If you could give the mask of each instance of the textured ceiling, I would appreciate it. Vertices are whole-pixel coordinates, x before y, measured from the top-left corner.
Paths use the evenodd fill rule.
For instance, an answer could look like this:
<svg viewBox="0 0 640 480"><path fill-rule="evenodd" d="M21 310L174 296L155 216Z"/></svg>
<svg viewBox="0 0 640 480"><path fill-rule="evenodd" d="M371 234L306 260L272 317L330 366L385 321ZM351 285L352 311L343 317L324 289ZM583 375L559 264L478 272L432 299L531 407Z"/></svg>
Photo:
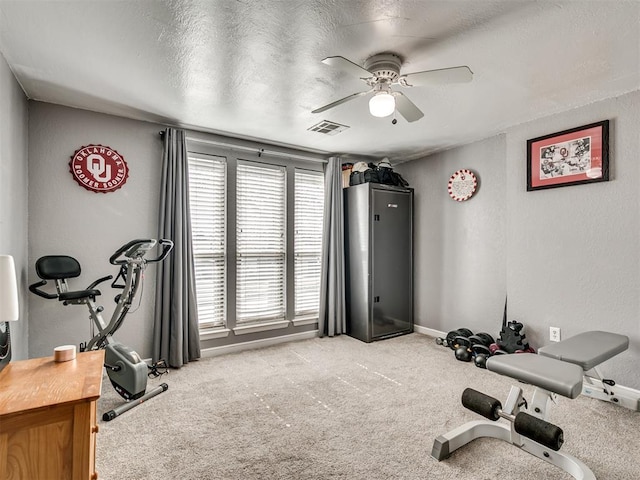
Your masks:
<svg viewBox="0 0 640 480"><path fill-rule="evenodd" d="M481 1L336 0L78 1L0 1L0 49L29 98L101 112L330 153L364 155L402 160L495 135L509 126L638 89L640 85L640 3L636 1ZM320 62L326 56L343 56L362 66L369 55L391 51L404 59L401 74L467 64L475 74L471 83L401 89L426 115L412 124L399 117L395 126L389 118L375 118L368 114L368 97L363 96L325 112L312 115L311 110L369 87L361 80ZM306 130L323 119L351 127L332 137Z"/></svg>

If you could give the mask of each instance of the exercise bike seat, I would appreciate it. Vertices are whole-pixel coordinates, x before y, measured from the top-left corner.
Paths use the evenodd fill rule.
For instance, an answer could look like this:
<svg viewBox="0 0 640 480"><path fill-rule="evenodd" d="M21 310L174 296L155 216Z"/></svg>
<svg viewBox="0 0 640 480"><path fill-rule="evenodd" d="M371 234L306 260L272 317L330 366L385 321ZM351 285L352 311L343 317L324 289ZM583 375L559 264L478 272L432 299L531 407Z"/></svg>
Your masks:
<svg viewBox="0 0 640 480"><path fill-rule="evenodd" d="M63 292L57 295L60 301L81 300L79 299L90 298L92 299L102 294L98 289L92 289L90 290L75 291L67 292Z"/></svg>

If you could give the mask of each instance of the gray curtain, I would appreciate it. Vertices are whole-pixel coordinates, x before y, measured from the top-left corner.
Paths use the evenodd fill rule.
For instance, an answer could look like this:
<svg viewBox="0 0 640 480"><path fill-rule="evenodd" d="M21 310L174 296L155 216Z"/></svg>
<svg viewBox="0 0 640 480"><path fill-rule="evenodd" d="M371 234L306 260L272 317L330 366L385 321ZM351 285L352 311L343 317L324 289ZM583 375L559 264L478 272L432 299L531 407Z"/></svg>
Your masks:
<svg viewBox="0 0 640 480"><path fill-rule="evenodd" d="M320 336L335 336L346 332L345 281L343 199L341 158L331 157L328 162L325 171L325 198L323 242L321 276L321 287L319 317L319 330Z"/></svg>
<svg viewBox="0 0 640 480"><path fill-rule="evenodd" d="M188 178L188 162L186 146L186 135L184 131L171 128L167 128L163 135L164 148L162 162L162 174L160 200L159 236L174 241L174 249L164 261L156 265L157 277L153 350L154 361L165 359L170 366L178 368L193 360L200 358L199 330L195 289L195 277L191 235Z"/></svg>

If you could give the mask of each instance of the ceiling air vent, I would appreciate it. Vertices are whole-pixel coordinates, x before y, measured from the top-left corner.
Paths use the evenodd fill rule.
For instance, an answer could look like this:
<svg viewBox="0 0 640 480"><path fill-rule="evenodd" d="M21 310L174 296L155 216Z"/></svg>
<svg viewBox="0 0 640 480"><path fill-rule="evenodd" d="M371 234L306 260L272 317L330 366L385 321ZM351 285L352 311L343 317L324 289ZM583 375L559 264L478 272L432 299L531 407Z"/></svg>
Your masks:
<svg viewBox="0 0 640 480"><path fill-rule="evenodd" d="M307 130L329 135L335 135L351 127L339 124L331 121L324 120L309 128Z"/></svg>

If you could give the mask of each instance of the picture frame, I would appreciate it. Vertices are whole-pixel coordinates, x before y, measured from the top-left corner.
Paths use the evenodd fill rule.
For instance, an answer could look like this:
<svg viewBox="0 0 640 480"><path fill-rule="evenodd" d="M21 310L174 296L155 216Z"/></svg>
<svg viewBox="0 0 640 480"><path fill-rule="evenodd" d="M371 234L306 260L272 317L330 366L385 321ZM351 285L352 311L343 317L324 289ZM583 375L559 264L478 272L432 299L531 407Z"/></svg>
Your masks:
<svg viewBox="0 0 640 480"><path fill-rule="evenodd" d="M531 191L573 185L601 182L609 180L609 119L590 124L527 140L527 191Z"/></svg>

